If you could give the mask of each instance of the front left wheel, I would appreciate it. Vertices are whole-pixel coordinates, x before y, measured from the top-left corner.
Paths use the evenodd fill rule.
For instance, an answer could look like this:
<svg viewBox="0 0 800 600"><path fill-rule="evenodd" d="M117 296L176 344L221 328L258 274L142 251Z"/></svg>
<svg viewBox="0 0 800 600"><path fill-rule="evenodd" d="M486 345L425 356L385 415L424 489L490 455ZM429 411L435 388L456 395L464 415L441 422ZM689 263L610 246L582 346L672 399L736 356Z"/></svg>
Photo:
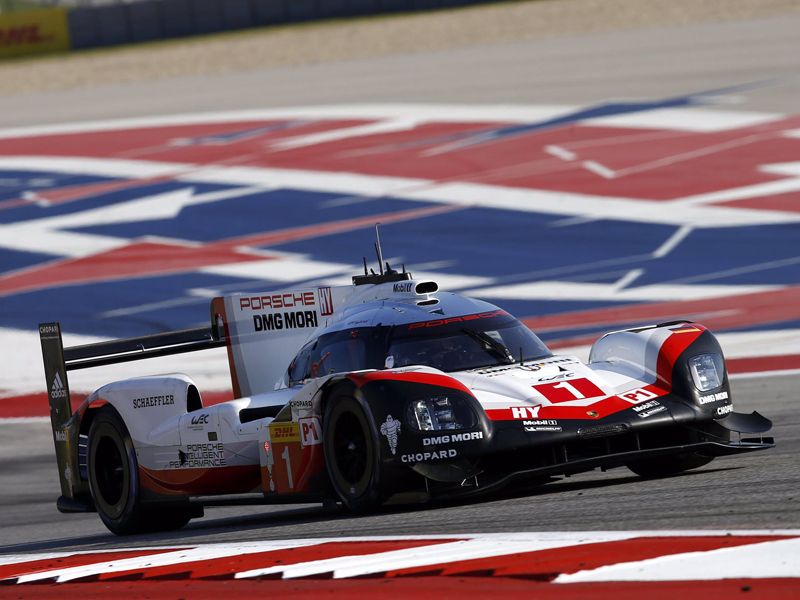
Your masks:
<svg viewBox="0 0 800 600"><path fill-rule="evenodd" d="M132 441L125 425L117 411L110 406L104 406L93 419L89 432L88 447L88 466L89 484L93 500L100 518L109 530L118 535L171 530L181 528L192 518L186 507L145 505L140 500L137 457Z"/></svg>
<svg viewBox="0 0 800 600"><path fill-rule="evenodd" d="M373 510L382 504L380 456L377 432L364 406L346 388L334 392L326 401L323 424L323 445L326 464L329 476L334 489L344 505L354 512L361 513Z"/></svg>

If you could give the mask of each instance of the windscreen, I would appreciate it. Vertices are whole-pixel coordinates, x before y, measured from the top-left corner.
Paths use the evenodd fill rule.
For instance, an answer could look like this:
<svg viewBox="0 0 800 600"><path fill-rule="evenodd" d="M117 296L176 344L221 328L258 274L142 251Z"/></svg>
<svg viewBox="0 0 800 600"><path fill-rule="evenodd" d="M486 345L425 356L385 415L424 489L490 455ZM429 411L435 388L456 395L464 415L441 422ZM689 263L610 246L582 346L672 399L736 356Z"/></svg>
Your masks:
<svg viewBox="0 0 800 600"><path fill-rule="evenodd" d="M289 367L286 382L291 385L328 374L361 370L389 368L417 365L429 366L447 372L509 364L521 360L534 360L552 355L548 349L534 333L505 311L497 310L488 312L400 325L349 329L323 335L302 348Z"/></svg>
<svg viewBox="0 0 800 600"><path fill-rule="evenodd" d="M516 361L540 359L552 355L544 343L529 329L504 310L488 312L401 325L392 328L389 338L385 367L399 367L413 365L425 365L447 372L452 372L512 363Z"/></svg>

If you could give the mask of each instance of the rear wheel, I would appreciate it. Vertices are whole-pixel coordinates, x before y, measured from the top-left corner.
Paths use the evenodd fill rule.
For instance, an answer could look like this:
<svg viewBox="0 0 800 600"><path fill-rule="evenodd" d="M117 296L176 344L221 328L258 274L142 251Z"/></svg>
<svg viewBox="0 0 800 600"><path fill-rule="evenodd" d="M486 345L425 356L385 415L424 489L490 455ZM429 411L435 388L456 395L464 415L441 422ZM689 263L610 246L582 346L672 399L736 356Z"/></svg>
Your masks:
<svg viewBox="0 0 800 600"><path fill-rule="evenodd" d="M109 405L99 410L90 427L88 445L88 471L91 494L100 517L109 530L118 535L176 529L185 525L191 518L188 507L145 505L140 501L137 457L130 436L119 414Z"/></svg>
<svg viewBox="0 0 800 600"><path fill-rule="evenodd" d="M326 401L323 429L323 445L326 464L330 479L335 491L346 507L355 512L365 512L376 509L383 500L380 490L380 462L377 432L363 405L350 394L348 390L338 390Z"/></svg>

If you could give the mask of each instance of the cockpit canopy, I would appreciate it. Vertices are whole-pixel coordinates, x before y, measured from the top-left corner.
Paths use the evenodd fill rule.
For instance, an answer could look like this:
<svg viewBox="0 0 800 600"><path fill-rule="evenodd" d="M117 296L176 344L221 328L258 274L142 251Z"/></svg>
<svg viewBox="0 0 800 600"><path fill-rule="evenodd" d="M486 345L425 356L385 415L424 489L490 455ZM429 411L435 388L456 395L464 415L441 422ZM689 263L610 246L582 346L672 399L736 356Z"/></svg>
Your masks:
<svg viewBox="0 0 800 600"><path fill-rule="evenodd" d="M348 328L324 334L304 346L289 366L286 384L292 385L302 381L334 373L373 369L394 368L415 365L424 365L446 372L453 372L509 364L516 361L540 359L552 355L544 343L529 329L508 313L500 309L489 311L409 323Z"/></svg>

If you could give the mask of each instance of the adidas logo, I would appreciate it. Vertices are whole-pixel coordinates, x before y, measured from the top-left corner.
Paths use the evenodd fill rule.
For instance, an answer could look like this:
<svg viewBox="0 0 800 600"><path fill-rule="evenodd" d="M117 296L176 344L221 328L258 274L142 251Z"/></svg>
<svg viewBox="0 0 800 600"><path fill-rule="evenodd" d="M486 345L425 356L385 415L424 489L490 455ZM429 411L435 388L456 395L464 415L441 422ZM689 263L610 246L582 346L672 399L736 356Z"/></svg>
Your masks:
<svg viewBox="0 0 800 600"><path fill-rule="evenodd" d="M50 398L53 399L66 398L67 395L66 390L62 382L59 371L57 372L53 381L50 392Z"/></svg>

